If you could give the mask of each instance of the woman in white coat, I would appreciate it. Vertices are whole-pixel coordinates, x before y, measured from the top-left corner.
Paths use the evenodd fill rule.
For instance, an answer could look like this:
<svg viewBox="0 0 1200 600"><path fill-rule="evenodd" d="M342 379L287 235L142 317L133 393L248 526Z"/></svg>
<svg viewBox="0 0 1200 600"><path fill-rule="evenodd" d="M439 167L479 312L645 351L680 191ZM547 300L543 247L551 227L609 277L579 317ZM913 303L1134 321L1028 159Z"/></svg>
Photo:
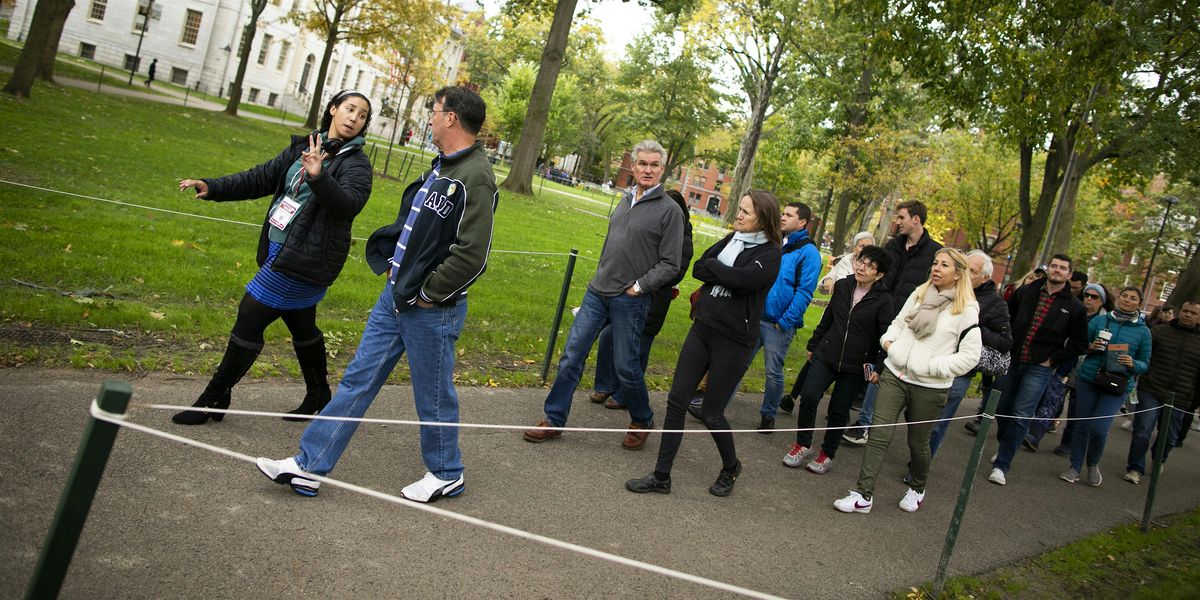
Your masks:
<svg viewBox="0 0 1200 600"><path fill-rule="evenodd" d="M930 272L930 279L912 293L880 341L887 356L881 376L877 374L879 388L869 440L856 488L833 505L842 512L870 512L876 477L901 415L905 414L911 424L907 426L911 479L910 486L900 503L900 509L915 512L923 502L930 458L930 434L943 406L953 379L975 368L980 358L982 343L978 327L979 308L970 283L969 267L964 255L957 250L945 248L936 253Z"/></svg>

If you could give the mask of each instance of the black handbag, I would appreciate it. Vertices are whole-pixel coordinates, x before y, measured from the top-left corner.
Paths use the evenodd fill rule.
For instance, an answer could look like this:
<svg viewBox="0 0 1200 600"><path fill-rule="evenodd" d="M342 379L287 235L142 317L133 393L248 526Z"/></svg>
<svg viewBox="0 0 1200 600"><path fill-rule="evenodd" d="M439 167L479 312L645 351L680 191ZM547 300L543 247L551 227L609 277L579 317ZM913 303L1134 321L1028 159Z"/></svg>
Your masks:
<svg viewBox="0 0 1200 600"><path fill-rule="evenodd" d="M1109 394L1124 394L1127 390L1130 379L1130 375L1114 373L1102 369L1097 373L1094 384L1101 389L1102 393Z"/></svg>

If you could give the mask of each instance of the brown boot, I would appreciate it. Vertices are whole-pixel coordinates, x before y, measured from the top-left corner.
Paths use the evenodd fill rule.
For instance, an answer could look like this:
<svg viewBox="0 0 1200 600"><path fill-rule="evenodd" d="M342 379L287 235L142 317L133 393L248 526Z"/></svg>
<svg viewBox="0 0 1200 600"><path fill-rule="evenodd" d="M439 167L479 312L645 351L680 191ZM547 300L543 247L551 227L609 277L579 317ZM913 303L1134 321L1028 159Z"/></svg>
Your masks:
<svg viewBox="0 0 1200 600"><path fill-rule="evenodd" d="M523 436L524 440L533 443L542 443L561 436L562 432L557 430L541 429L528 429L523 432ZM545 419L542 419L534 426L538 428L549 427L556 427Z"/></svg>
<svg viewBox="0 0 1200 600"><path fill-rule="evenodd" d="M624 437L622 441L622 448L629 450L639 450L643 448L649 436L649 432L644 430L652 429L653 425L643 425L631 422L629 425L629 430Z"/></svg>
<svg viewBox="0 0 1200 600"><path fill-rule="evenodd" d="M613 393L594 391L589 395L589 400L593 403L603 403L611 397Z"/></svg>

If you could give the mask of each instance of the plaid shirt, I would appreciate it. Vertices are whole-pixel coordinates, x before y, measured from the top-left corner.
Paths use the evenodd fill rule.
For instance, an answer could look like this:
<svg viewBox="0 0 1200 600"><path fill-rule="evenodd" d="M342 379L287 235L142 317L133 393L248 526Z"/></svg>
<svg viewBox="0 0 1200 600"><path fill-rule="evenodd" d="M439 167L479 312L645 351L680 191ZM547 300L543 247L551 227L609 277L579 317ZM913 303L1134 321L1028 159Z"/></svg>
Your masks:
<svg viewBox="0 0 1200 600"><path fill-rule="evenodd" d="M1039 294L1038 303L1034 310L1032 319L1026 336L1022 345L1019 362L1023 363L1027 363L1031 362L1030 348L1033 338L1044 322L1049 310L1054 295L1047 292L1044 285Z"/></svg>

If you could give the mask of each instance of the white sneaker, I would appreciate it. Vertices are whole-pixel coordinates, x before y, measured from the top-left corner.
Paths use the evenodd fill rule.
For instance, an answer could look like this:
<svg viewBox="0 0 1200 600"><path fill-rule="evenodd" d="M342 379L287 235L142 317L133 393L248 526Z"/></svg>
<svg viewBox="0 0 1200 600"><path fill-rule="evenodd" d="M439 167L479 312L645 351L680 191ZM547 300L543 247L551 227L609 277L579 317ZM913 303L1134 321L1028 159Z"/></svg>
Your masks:
<svg viewBox="0 0 1200 600"><path fill-rule="evenodd" d="M1132 431L1133 427L1133 422L1130 420L1126 420L1121 424L1121 429L1125 431Z"/></svg>
<svg viewBox="0 0 1200 600"><path fill-rule="evenodd" d="M441 480L428 471L422 479L407 486L402 489L401 496L412 501L426 503L433 502L442 497L452 497L461 494L465 488L464 479L461 474L456 480Z"/></svg>
<svg viewBox="0 0 1200 600"><path fill-rule="evenodd" d="M924 491L919 493L911 488L909 488L899 504L899 507L906 512L915 512L922 504L925 495Z"/></svg>
<svg viewBox="0 0 1200 600"><path fill-rule="evenodd" d="M858 491L850 491L847 496L834 502L834 507L838 510L845 513L869 513L873 504L872 500L864 498Z"/></svg>
<svg viewBox="0 0 1200 600"><path fill-rule="evenodd" d="M281 460L274 460L261 457L256 460L256 465L262 474L276 483L289 485L295 493L311 497L317 495L321 482L305 477L309 474L301 470L293 457Z"/></svg>
<svg viewBox="0 0 1200 600"><path fill-rule="evenodd" d="M1002 486L1006 484L1006 480L1005 473L1001 469L997 468L993 468L991 472L988 477L988 481Z"/></svg>

